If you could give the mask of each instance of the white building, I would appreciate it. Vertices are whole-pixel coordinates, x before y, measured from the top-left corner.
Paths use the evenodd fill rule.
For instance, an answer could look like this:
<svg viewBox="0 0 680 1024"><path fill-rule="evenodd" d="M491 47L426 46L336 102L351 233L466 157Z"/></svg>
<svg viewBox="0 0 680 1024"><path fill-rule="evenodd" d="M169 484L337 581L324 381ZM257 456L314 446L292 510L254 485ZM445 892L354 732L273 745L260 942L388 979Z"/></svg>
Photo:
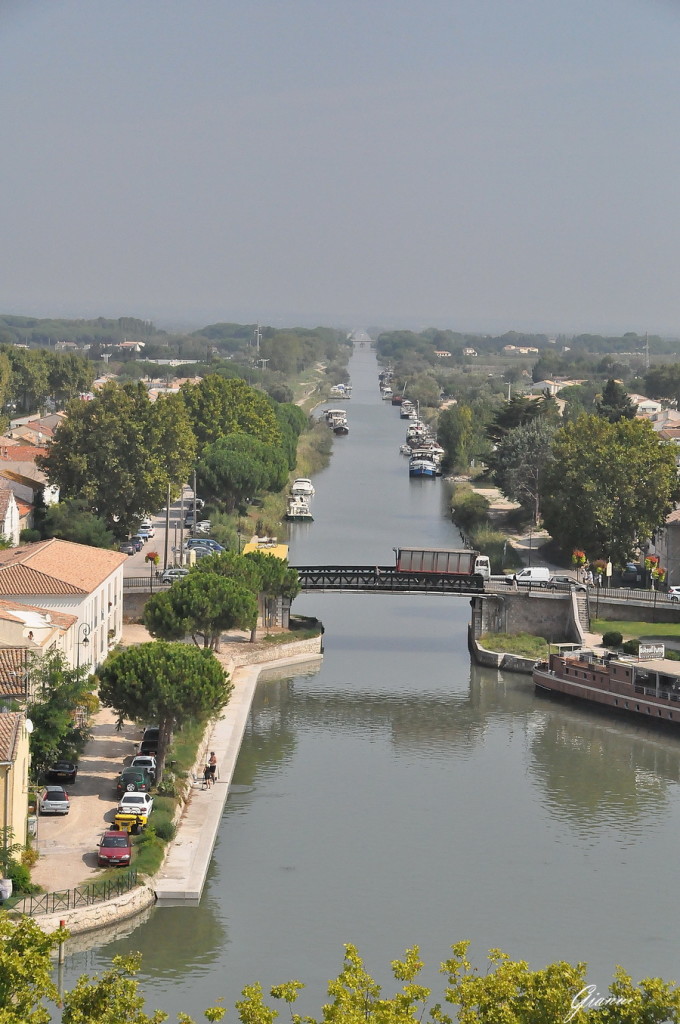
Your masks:
<svg viewBox="0 0 680 1024"><path fill-rule="evenodd" d="M14 598L45 613L53 612L75 617L76 622L64 630L62 650L68 663L86 665L94 669L105 660L110 646L118 642L122 632L123 598L123 569L127 556L123 553L77 544L55 538L0 552L0 599Z"/></svg>

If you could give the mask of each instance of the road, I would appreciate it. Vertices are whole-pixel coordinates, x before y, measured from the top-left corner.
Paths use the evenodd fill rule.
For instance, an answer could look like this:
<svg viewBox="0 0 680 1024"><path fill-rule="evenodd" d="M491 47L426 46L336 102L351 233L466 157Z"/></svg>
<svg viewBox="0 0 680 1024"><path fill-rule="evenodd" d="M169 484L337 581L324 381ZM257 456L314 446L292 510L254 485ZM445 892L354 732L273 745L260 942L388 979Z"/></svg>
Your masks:
<svg viewBox="0 0 680 1024"><path fill-rule="evenodd" d="M129 556L124 566L124 576L142 576L150 573L150 566L145 561L145 557L149 552L154 551L159 555L158 569L162 571L164 567L165 535L165 509L159 513L150 517L155 531L154 537L147 541L141 551ZM182 524L181 509L181 502L177 501L170 507L170 534L168 548L168 566L172 566L175 561L179 562L179 551L181 544L181 528ZM193 492L185 490L185 497L184 506L185 512L192 507ZM184 542L188 539L190 533L184 530ZM172 549L177 546L177 560Z"/></svg>

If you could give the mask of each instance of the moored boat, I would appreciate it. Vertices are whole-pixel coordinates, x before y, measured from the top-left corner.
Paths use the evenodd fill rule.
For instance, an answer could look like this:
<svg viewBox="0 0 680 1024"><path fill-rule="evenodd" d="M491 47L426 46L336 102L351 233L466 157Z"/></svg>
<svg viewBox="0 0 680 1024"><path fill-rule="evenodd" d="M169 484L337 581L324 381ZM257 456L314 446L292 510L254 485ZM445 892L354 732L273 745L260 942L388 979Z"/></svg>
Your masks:
<svg viewBox="0 0 680 1024"><path fill-rule="evenodd" d="M435 461L429 450L414 449L409 460L409 477L424 477L433 478L437 475L437 471Z"/></svg>
<svg viewBox="0 0 680 1024"><path fill-rule="evenodd" d="M289 521L313 521L313 517L310 510L307 498L301 495L292 495L288 497L285 519Z"/></svg>
<svg viewBox="0 0 680 1024"><path fill-rule="evenodd" d="M296 478L291 486L291 496L300 495L304 497L310 497L315 494L315 490L310 479L306 478Z"/></svg>
<svg viewBox="0 0 680 1024"><path fill-rule="evenodd" d="M680 723L680 663L662 657L639 660L602 656L586 649L566 654L551 654L548 661L537 663L533 671L533 681L539 690L570 697L630 714L647 721ZM664 654L663 644L656 652L652 644L650 654ZM640 645L644 655L644 645Z"/></svg>

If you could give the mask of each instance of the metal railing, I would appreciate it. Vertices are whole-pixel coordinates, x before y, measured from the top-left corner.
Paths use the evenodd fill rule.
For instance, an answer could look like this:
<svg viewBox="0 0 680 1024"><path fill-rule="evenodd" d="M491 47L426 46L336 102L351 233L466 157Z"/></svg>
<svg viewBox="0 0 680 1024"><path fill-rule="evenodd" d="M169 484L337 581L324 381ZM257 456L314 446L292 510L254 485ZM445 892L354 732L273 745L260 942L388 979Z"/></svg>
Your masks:
<svg viewBox="0 0 680 1024"><path fill-rule="evenodd" d="M129 869L128 871L111 879L104 879L70 889L54 892L33 894L25 896L15 895L4 902L2 909L15 911L30 916L53 913L57 913L106 901L131 890L137 885L137 869Z"/></svg>
<svg viewBox="0 0 680 1024"><path fill-rule="evenodd" d="M123 589L141 589L150 590L153 585L153 590L169 587L171 583L162 581L159 577L154 577L152 582L148 573L146 576L124 577L123 582Z"/></svg>

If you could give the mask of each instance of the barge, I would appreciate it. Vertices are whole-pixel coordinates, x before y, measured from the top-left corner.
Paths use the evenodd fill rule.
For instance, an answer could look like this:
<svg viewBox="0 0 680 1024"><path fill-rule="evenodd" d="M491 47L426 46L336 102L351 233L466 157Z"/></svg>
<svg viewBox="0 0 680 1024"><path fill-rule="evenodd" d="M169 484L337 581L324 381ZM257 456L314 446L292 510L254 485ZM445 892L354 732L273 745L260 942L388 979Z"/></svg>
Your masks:
<svg viewBox="0 0 680 1024"><path fill-rule="evenodd" d="M533 672L533 680L537 689L607 707L650 721L662 721L680 725L680 662L668 660L662 657L643 660L606 655L601 656L591 651L583 650L567 654L550 654L548 662L537 662Z"/></svg>

